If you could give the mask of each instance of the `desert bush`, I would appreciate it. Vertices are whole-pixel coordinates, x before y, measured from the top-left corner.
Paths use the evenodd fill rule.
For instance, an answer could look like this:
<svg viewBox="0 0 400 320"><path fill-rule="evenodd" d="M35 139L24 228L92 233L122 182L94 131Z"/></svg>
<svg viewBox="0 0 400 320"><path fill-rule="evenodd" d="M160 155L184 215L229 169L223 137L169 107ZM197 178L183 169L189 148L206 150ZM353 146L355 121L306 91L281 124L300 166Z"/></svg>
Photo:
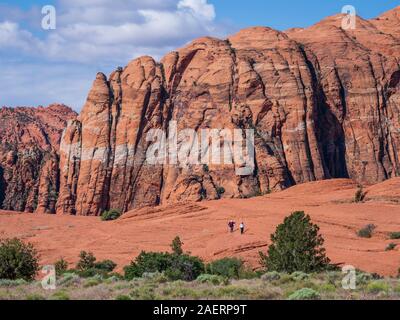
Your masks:
<svg viewBox="0 0 400 320"><path fill-rule="evenodd" d="M304 288L295 292L288 297L288 300L319 300L320 298L320 296L318 292L312 289L308 288Z"/></svg>
<svg viewBox="0 0 400 320"><path fill-rule="evenodd" d="M357 203L363 202L365 199L367 194L364 190L362 186L359 186L355 194L354 201Z"/></svg>
<svg viewBox="0 0 400 320"><path fill-rule="evenodd" d="M385 251L393 251L397 246L398 245L394 243L390 243L390 245L389 243L385 249Z"/></svg>
<svg viewBox="0 0 400 320"><path fill-rule="evenodd" d="M204 263L198 258L185 254L179 255L167 253L146 252L142 252L132 263L124 268L125 279L130 280L137 278L142 277L144 273L164 272L166 277L171 280L178 280L191 281L195 280L198 276L204 272Z"/></svg>
<svg viewBox="0 0 400 320"><path fill-rule="evenodd" d="M72 273L64 273L61 279L57 280L57 284L61 286L61 285L66 286L77 285L81 283L81 279L78 274Z"/></svg>
<svg viewBox="0 0 400 320"><path fill-rule="evenodd" d="M195 280L200 274L204 273L205 268L204 264L200 258L188 255L184 254L186 255L172 256L171 263L170 267L165 270L165 274L170 280L174 281L178 280L191 281Z"/></svg>
<svg viewBox="0 0 400 320"><path fill-rule="evenodd" d="M399 240L400 238L400 232L392 232L391 234L390 232L390 236L389 234L391 240Z"/></svg>
<svg viewBox="0 0 400 320"><path fill-rule="evenodd" d="M21 286L27 284L27 281L23 279L9 280L11 279L0 279L0 287L14 287Z"/></svg>
<svg viewBox="0 0 400 320"><path fill-rule="evenodd" d="M76 266L77 269L82 271L92 269L94 269L96 259L92 252L81 251L79 256L80 258L77 265Z"/></svg>
<svg viewBox="0 0 400 320"><path fill-rule="evenodd" d="M203 262L200 258L192 256L188 254L184 254L182 247L183 244L179 237L176 237L171 244L172 253L147 252L143 252L133 261L128 266L124 267L125 278L129 280L136 278L142 277L144 273L153 273L157 272L162 273L170 280L177 280L192 281L196 279L200 274L204 273L205 268Z"/></svg>
<svg viewBox="0 0 400 320"><path fill-rule="evenodd" d="M97 278L89 278L85 281L84 286L84 288L87 288L96 286L100 284L101 284L102 281Z"/></svg>
<svg viewBox="0 0 400 320"><path fill-rule="evenodd" d="M197 282L202 283L206 283L214 285L228 284L229 280L228 279L221 276L215 275L205 274L201 274L196 280Z"/></svg>
<svg viewBox="0 0 400 320"><path fill-rule="evenodd" d="M114 299L117 300L123 301L132 300L128 295L127 295L119 295Z"/></svg>
<svg viewBox="0 0 400 320"><path fill-rule="evenodd" d="M111 272L116 268L117 264L111 260L102 260L104 261L97 262L94 264L94 268L98 270L101 270L107 272Z"/></svg>
<svg viewBox="0 0 400 320"><path fill-rule="evenodd" d="M389 285L386 283L382 281L375 281L368 284L366 289L368 293L375 294L377 294L383 292L388 293L389 289Z"/></svg>
<svg viewBox="0 0 400 320"><path fill-rule="evenodd" d="M268 272L262 275L261 278L264 281L275 281L280 280L281 276L281 274L280 273L275 271L270 271L272 272Z"/></svg>
<svg viewBox="0 0 400 320"><path fill-rule="evenodd" d="M224 193L225 194L226 191L224 187L223 187L220 186L216 188L216 190L217 194L221 197Z"/></svg>
<svg viewBox="0 0 400 320"><path fill-rule="evenodd" d="M183 248L182 250L183 243L178 235L172 242L171 245L172 252L177 255L182 255L183 253Z"/></svg>
<svg viewBox="0 0 400 320"><path fill-rule="evenodd" d="M309 275L305 273L300 271L297 271L295 272L290 275L293 280L298 281L303 281L309 279L310 276Z"/></svg>
<svg viewBox="0 0 400 320"><path fill-rule="evenodd" d="M101 216L101 220L104 221L110 221L117 220L122 214L122 212L120 210L116 209L111 209L107 211L104 211Z"/></svg>
<svg viewBox="0 0 400 320"><path fill-rule="evenodd" d="M105 260L96 262L96 257L91 252L81 251L80 256L79 254L80 259L76 266L76 270L69 270L74 271L80 276L84 278L88 278L93 277L97 275L103 278L107 278L115 274L109 274L116 268L116 263L110 260Z"/></svg>
<svg viewBox="0 0 400 320"><path fill-rule="evenodd" d="M165 283L169 280L165 274L163 273L158 272L150 273L145 272L144 274L143 272L142 278L145 279L150 280L154 283Z"/></svg>
<svg viewBox="0 0 400 320"><path fill-rule="evenodd" d="M70 300L70 298L67 292L63 291L59 291L55 293L54 293L52 297L53 300Z"/></svg>
<svg viewBox="0 0 400 320"><path fill-rule="evenodd" d="M376 226L372 224L368 224L357 232L358 237L365 238L371 238L375 229L376 229Z"/></svg>
<svg viewBox="0 0 400 320"><path fill-rule="evenodd" d="M324 240L319 233L319 227L311 222L311 218L303 212L294 212L288 217L286 217L283 223L277 227L276 232L271 237L272 243L269 248L267 255L260 253L261 260L261 264L265 267L267 271L274 271L292 273L296 271L302 271L306 273L317 272L323 271L331 268L330 264L330 260L327 256L323 247Z"/></svg>
<svg viewBox="0 0 400 320"><path fill-rule="evenodd" d="M39 269L38 259L39 259L38 255L32 244L27 244L16 238L12 239L0 240L0 279L8 279L12 280L19 279L30 281L34 279Z"/></svg>
<svg viewBox="0 0 400 320"><path fill-rule="evenodd" d="M60 260L56 261L54 265L55 265L55 269L57 277L58 276L60 276L68 271L68 265L67 261L65 261L62 257Z"/></svg>
<svg viewBox="0 0 400 320"><path fill-rule="evenodd" d="M212 262L206 265L206 271L208 274L217 275L229 278L233 278L238 279L240 276L240 274L243 269L243 262L240 260L236 258L224 258Z"/></svg>
<svg viewBox="0 0 400 320"><path fill-rule="evenodd" d="M142 251L137 258L124 268L125 279L130 280L141 277L145 272L150 273L158 272L162 272L166 270L170 267L171 263L171 255L167 253L147 252Z"/></svg>

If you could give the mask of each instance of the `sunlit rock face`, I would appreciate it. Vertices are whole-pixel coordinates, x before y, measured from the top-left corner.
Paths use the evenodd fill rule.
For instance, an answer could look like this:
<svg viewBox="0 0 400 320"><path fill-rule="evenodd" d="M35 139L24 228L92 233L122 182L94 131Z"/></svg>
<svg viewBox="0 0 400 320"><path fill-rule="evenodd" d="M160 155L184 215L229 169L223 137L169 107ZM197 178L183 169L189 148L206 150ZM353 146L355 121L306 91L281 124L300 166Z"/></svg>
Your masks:
<svg viewBox="0 0 400 320"><path fill-rule="evenodd" d="M245 29L225 40L206 37L198 39L183 48L168 54L159 62L150 57L141 57L118 69L109 76L98 73L80 115L69 122L62 136L58 155L50 152L44 157L31 156L32 166L12 152L4 152L3 163L13 163L7 167L2 165L2 190L8 190L1 199L3 208L43 212L56 210L58 214L98 215L111 208L127 211L134 208L185 201L196 201L235 197L247 198L311 181L335 178L351 178L362 184L371 184L400 175L398 148L400 142L399 105L400 9L395 9L374 20L356 19L354 29L342 29L343 15L330 17L307 29L292 29L284 32L262 27ZM148 139L155 130L166 132L165 138L181 151L185 141L179 136L170 135L172 125L178 133L190 128L199 134L206 129L254 131L254 166L247 175L237 175L240 163L192 163L183 166L168 163L148 164L147 156L153 142ZM5 167L22 172L15 178ZM55 190L58 196L57 205L49 195ZM37 167L41 170L28 171L29 167ZM9 197L12 191L18 196ZM56 144L48 143L57 150Z"/></svg>

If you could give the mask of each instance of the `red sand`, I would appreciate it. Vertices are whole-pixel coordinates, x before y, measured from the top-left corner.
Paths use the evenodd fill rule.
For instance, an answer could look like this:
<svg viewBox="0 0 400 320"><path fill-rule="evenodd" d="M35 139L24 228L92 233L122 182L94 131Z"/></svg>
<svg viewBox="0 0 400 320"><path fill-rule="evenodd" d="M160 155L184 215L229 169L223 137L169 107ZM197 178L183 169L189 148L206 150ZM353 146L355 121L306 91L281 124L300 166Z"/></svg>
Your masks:
<svg viewBox="0 0 400 320"><path fill-rule="evenodd" d="M258 252L266 250L276 226L283 221L284 217L296 210L302 210L311 215L313 221L319 225L326 242L327 253L334 263L350 264L367 271L388 275L396 275L400 266L400 241L388 240L388 233L400 230L400 197L400 178L368 188L368 202L360 204L351 203L357 188L352 181L343 179L317 182L297 186L279 193L251 199L231 199L209 202L178 204L166 207L140 209L127 213L121 220L110 222L103 222L97 217L84 217L41 215L0 212L0 237L19 237L34 244L39 250L42 264L50 264L62 257L73 265L77 261L80 250L92 251L98 259L111 259L118 263L119 270L142 250L150 250L161 251L169 249L169 244L176 235L180 236L184 243L184 249L207 260L211 260L227 256L239 256L254 267L258 267ZM238 224L243 220L247 228L245 235L241 236L237 230L233 235L228 232L227 223L229 219L234 219ZM372 239L357 238L356 231L370 223L378 226ZM385 252L385 248L392 241L399 245L394 251Z"/></svg>

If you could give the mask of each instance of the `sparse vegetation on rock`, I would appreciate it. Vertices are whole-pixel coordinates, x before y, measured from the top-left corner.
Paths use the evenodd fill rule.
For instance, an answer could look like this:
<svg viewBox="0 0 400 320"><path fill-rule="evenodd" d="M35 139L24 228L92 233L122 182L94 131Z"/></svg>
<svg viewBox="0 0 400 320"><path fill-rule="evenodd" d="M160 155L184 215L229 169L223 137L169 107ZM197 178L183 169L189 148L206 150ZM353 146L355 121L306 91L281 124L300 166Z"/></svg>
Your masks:
<svg viewBox="0 0 400 320"><path fill-rule="evenodd" d="M354 202L359 203L363 202L365 199L367 194L364 190L362 186L359 186L355 194L354 201Z"/></svg>
<svg viewBox="0 0 400 320"><path fill-rule="evenodd" d="M101 216L101 220L104 221L110 221L117 220L122 214L120 210L116 209L111 209L107 211L104 211Z"/></svg>
<svg viewBox="0 0 400 320"><path fill-rule="evenodd" d="M391 232L389 236L391 240L399 240L400 238L400 232Z"/></svg>
<svg viewBox="0 0 400 320"><path fill-rule="evenodd" d="M373 224L368 224L357 232L358 237L363 238L371 238L375 229L378 228Z"/></svg>

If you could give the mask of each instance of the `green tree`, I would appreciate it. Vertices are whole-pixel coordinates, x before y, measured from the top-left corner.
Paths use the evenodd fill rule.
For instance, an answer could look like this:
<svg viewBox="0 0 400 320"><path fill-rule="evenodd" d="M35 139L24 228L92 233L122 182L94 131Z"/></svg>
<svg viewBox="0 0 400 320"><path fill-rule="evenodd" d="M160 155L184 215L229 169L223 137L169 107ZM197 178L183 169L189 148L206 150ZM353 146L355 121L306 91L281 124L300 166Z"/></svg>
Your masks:
<svg viewBox="0 0 400 320"><path fill-rule="evenodd" d="M178 235L172 242L171 244L171 248L174 254L178 255L182 255L183 253L183 248L182 250L183 243Z"/></svg>
<svg viewBox="0 0 400 320"><path fill-rule="evenodd" d="M91 252L81 251L79 256L80 258L80 259L76 267L77 269L82 271L91 269L95 268L95 264L96 258Z"/></svg>
<svg viewBox="0 0 400 320"><path fill-rule="evenodd" d="M271 237L272 243L269 248L267 255L260 253L261 261L262 265L269 271L274 271L292 273L296 271L301 271L307 273L323 271L330 267L330 260L326 255L326 251L323 247L324 241L323 237L319 233L319 227L311 222L311 218L302 211L292 213L289 217L286 217L283 223L277 227L276 232Z"/></svg>
<svg viewBox="0 0 400 320"><path fill-rule="evenodd" d="M39 264L38 263L39 257L33 245L29 243L27 244L16 238L12 239L0 240L0 279L11 279L9 280L23 279L29 281L34 280L39 268Z"/></svg>
<svg viewBox="0 0 400 320"><path fill-rule="evenodd" d="M61 258L61 259L55 262L55 267L56 275L58 276L62 275L62 274L67 272L68 268L68 262Z"/></svg>

